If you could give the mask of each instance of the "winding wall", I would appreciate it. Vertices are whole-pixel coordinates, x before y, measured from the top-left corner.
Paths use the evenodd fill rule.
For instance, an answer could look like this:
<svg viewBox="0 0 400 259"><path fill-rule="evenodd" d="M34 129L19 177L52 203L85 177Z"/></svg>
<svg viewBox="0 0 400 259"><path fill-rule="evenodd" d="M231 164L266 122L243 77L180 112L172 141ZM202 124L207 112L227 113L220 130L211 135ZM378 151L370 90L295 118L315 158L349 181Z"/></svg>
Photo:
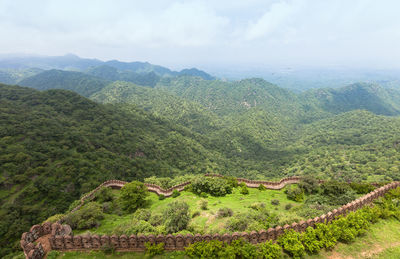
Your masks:
<svg viewBox="0 0 400 259"><path fill-rule="evenodd" d="M145 243L165 243L165 250L182 250L187 246L195 242L202 241L219 240L229 243L233 240L241 238L254 244L264 242L267 240L275 240L286 230L304 231L309 226L314 227L316 223L327 223L340 216L359 209L369 204L376 199L383 196L389 191L400 186L400 182L392 182L373 191L339 208L322 215L318 217L297 223L295 222L290 225L279 226L266 230L247 232L220 235L216 234L212 235L208 234L203 235L199 234L175 235L132 235L128 236L124 235L119 236L115 235L110 236L106 235L101 236L95 235L82 235L73 236L71 228L67 225L45 223L41 225L35 225L27 232L22 235L20 243L27 259L39 259L44 258L46 252L40 242L34 242L47 235L52 250L67 251L83 251L98 250L104 247L112 247L119 251L145 251ZM123 181L115 181L98 187L105 186L114 187L118 185L123 185ZM291 183L296 180L292 178L290 180L280 181L280 184L274 184L277 188L281 186L283 182L287 183ZM261 181L255 181L247 180L246 184L252 184L254 188Z"/></svg>

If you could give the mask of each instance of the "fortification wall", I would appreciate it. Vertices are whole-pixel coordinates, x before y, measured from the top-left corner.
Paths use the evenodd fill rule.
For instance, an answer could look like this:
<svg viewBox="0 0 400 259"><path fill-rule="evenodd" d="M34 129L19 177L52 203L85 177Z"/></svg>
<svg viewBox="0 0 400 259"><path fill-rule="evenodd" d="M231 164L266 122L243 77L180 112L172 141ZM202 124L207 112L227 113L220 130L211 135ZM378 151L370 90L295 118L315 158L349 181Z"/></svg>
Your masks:
<svg viewBox="0 0 400 259"><path fill-rule="evenodd" d="M212 235L208 234L203 235L199 234L175 235L133 235L129 236L123 235L119 236L115 235L110 236L106 235L101 236L95 235L91 235L73 236L69 226L56 223L52 224L48 223L33 226L29 232L23 234L21 240L21 246L24 250L27 259L33 259L43 258L44 252L40 242L36 246L32 243L40 237L51 232L49 239L52 250L71 251L80 250L85 251L100 249L103 247L112 247L119 251L145 251L145 242L156 243L165 243L165 250L182 250L187 246L195 242L202 241L219 240L228 243L235 239L242 238L254 244L264 242L267 240L275 240L287 230L303 231L308 227L314 227L316 223L328 223L338 217L347 214L352 211L356 211L364 206L369 204L374 200L385 195L390 190L400 186L400 182L392 182L373 191L339 208L315 218L293 223L289 225L279 226L265 230L257 231L228 234L221 235L217 234ZM258 180L256 183L250 181L249 184L259 184Z"/></svg>
<svg viewBox="0 0 400 259"><path fill-rule="evenodd" d="M242 178L237 178L238 183L245 183L248 187L253 188L257 188L260 184L264 185L267 189L271 189L278 190L283 188L289 184L298 183L302 177L294 176L290 177L284 178L277 182L269 181L254 180L250 180ZM104 182L97 187L89 193L84 196L80 199L80 204L72 210L72 212L76 211L82 207L85 201L90 200L94 198L96 192L102 187L121 188L128 182L117 180L109 180ZM168 189L164 189L156 184L144 183L144 184L148 189L148 191L156 193L158 195L163 195L167 197L172 196L174 189L180 192L184 190L185 187L192 183L189 181L183 183L176 185ZM217 174L205 174L204 177L219 177L221 178L225 176Z"/></svg>

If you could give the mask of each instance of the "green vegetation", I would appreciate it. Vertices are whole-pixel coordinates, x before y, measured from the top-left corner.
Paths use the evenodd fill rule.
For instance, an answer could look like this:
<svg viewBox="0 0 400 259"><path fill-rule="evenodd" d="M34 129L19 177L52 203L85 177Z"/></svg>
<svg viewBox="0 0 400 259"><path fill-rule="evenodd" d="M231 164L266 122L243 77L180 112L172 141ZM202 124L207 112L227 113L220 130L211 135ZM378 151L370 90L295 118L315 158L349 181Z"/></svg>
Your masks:
<svg viewBox="0 0 400 259"><path fill-rule="evenodd" d="M197 177L192 180L190 188L192 192L199 195L203 193L207 193L213 196L224 196L228 194L232 193L232 187L229 182L225 179L221 178L213 178Z"/></svg>
<svg viewBox="0 0 400 259"><path fill-rule="evenodd" d="M283 190L276 191L272 190L259 191L257 188L248 188L249 194L245 195L240 193L240 187L232 188L232 193L221 197L209 196L206 198L188 191L181 192L181 195L175 198L167 198L160 200L155 193L150 193L145 203L144 207L131 214L121 214L119 201L120 191L116 190L113 191L113 199L100 205L105 208L107 204L107 210L103 209L104 213L104 218L97 227L87 229L90 233L105 234L142 234L193 233L222 233L249 230L258 230L302 219L297 213L300 208L306 204L291 202L294 206L292 210L285 210L285 205L290 203ZM280 200L279 205L272 205L271 200ZM80 233L85 232L84 229L75 233ZM323 210L318 212L322 214Z"/></svg>
<svg viewBox="0 0 400 259"><path fill-rule="evenodd" d="M104 217L103 211L100 205L100 204L93 202L89 202L82 207L78 210L74 212L68 214L64 219L66 223L70 225L73 229L86 229L94 227L100 225L99 221L103 219Z"/></svg>
<svg viewBox="0 0 400 259"><path fill-rule="evenodd" d="M29 230L31 225L42 222L51 215L67 211L71 203L103 182L110 179L133 180L141 180L152 175L166 176L172 174L195 173L204 173L213 168L218 168L215 163L215 158L223 159L218 153L207 150L200 142L204 142L202 137L197 136L182 128L156 118L141 110L125 112L116 107L97 104L69 91L59 90L52 90L41 92L28 88L0 85L0 107L2 119L0 121L0 219L0 256L19 249L19 239L22 233Z"/></svg>
<svg viewBox="0 0 400 259"><path fill-rule="evenodd" d="M190 220L189 209L189 205L186 203L182 201L175 201L171 203L169 203L168 208L167 208L163 211L163 215L165 227L167 233L175 233L180 231L186 229Z"/></svg>
<svg viewBox="0 0 400 259"><path fill-rule="evenodd" d="M398 91L367 84L356 84L338 89L322 89L296 94L260 79L247 79L235 82L216 80L201 71L194 69L175 72L162 67L140 62L126 63L115 61L82 60L70 55L49 60L43 57L28 61L41 69L2 70L0 80L27 85L41 90L60 88L65 90L38 91L14 86L0 85L0 232L0 256L11 254L19 249L18 239L31 225L42 222L52 215L66 213L76 206L80 197L106 180L115 179L130 181L136 180L155 183L165 188L193 179L197 174L218 173L232 177L218 180L200 180L189 188L196 193L185 192L173 199L188 203L191 218L186 231L216 232L229 221L233 229L249 228L253 229L319 215L372 189L370 183L400 180L400 130L399 105L400 95ZM94 200L104 215L104 220L96 216L97 205L88 203L92 224L109 232L125 220L123 204L105 189ZM233 177L244 177L249 179L278 180L283 177L294 175L310 176L301 185L287 189L287 196L280 191L272 193L260 186L260 190L234 186ZM138 226L129 230L133 233L145 232L164 233L165 227L158 217L172 199L150 195L143 206L151 210L152 223L139 218L130 218ZM269 223L258 224L261 202L265 204ZM315 186L318 180L331 180L354 183L344 186L330 181L322 188ZM224 208L231 209L233 214L219 212L226 217L217 217L218 210ZM200 198L208 202L206 211L200 208ZM41 71L49 68L78 70L82 72L53 70ZM64 89L75 91L99 103L91 101ZM280 200L278 205L271 204L271 200ZM160 209L153 210L154 203L160 205ZM76 225L80 224L78 220L71 219Z"/></svg>
<svg viewBox="0 0 400 259"><path fill-rule="evenodd" d="M33 76L25 79L19 82L20 85L34 88L39 90L58 89L71 90L76 92L82 95L87 97L94 93L99 91L111 82L109 81L79 72L66 71L58 70L48 70Z"/></svg>
<svg viewBox="0 0 400 259"><path fill-rule="evenodd" d="M123 186L120 192L120 197L119 197L122 208L122 209L128 213L132 213L136 211L138 208L143 207L145 203L145 199L148 194L147 187L142 183L137 181L133 181Z"/></svg>

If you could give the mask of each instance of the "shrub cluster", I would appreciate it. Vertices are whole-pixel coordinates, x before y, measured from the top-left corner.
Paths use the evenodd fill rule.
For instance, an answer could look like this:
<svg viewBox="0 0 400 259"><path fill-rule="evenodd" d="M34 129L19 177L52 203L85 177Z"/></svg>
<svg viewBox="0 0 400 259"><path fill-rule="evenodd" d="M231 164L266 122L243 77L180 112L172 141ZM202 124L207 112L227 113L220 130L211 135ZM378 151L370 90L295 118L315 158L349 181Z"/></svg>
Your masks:
<svg viewBox="0 0 400 259"><path fill-rule="evenodd" d="M225 207L224 208L220 208L217 212L217 218L231 217L233 214L233 213L232 209Z"/></svg>
<svg viewBox="0 0 400 259"><path fill-rule="evenodd" d="M66 223L70 225L72 229L88 229L100 225L100 219L101 221L104 217L104 216L101 205L99 203L95 202L89 202L83 206L78 210L72 213L67 214L64 219Z"/></svg>
<svg viewBox="0 0 400 259"><path fill-rule="evenodd" d="M163 243L156 244L154 243L146 242L145 244L146 250L146 254L150 255L151 256L160 255L164 253L164 248L165 244Z"/></svg>
<svg viewBox="0 0 400 259"><path fill-rule="evenodd" d="M253 245L240 239L232 241L230 245L217 240L213 240L209 242L203 241L192 244L185 248L185 254L192 258L256 258L260 258L277 259L281 257L281 249L279 245L275 244L270 241L257 245Z"/></svg>
<svg viewBox="0 0 400 259"><path fill-rule="evenodd" d="M287 196L287 198L294 201L299 202L303 201L304 197L304 193L303 189L300 188L296 186L297 187L294 187L290 186L289 188L285 190L285 192Z"/></svg>
<svg viewBox="0 0 400 259"><path fill-rule="evenodd" d="M137 181L133 181L124 185L122 188L120 192L120 202L123 210L129 213L135 212L138 208L143 207L145 203L145 199L149 194L149 193L146 186L142 183Z"/></svg>
<svg viewBox="0 0 400 259"><path fill-rule="evenodd" d="M208 208L208 201L204 199L200 200L200 208L203 210L207 210Z"/></svg>
<svg viewBox="0 0 400 259"><path fill-rule="evenodd" d="M349 243L355 240L356 237L362 235L369 227L371 223L375 223L381 218L393 217L400 220L400 218L396 216L400 214L400 204L399 200L400 196L400 187L387 193L384 198L377 201L374 207L364 207L364 208L354 212L350 212L347 216L338 218L328 224L318 223L315 228L308 227L305 232L299 233L292 230L287 232L278 238L278 242L282 247L284 251L295 258L301 258L306 252L310 254L317 253L321 248L331 249L335 246L337 242Z"/></svg>
<svg viewBox="0 0 400 259"><path fill-rule="evenodd" d="M187 203L180 201L175 201L171 203L170 203L168 208L164 210L163 215L164 219L164 223L167 233L173 233L177 232L186 228L190 220L189 207Z"/></svg>
<svg viewBox="0 0 400 259"><path fill-rule="evenodd" d="M191 190L196 194L200 195L203 193L207 193L213 196L224 196L228 194L232 193L232 186L229 181L223 178L197 177L192 182L191 186Z"/></svg>

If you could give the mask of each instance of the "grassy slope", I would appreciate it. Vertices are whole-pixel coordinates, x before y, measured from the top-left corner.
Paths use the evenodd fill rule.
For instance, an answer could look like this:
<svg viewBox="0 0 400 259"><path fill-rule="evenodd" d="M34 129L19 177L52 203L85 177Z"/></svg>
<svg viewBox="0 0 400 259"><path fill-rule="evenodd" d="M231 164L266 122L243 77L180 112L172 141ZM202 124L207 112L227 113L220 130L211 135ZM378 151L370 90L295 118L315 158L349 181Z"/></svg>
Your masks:
<svg viewBox="0 0 400 259"><path fill-rule="evenodd" d="M155 193L150 193L148 208L154 213L161 212L168 207L169 203L175 200L179 200L187 202L190 207L190 213L197 211L201 212L200 216L193 218L190 223L197 232L204 233L225 233L228 231L223 227L228 218L216 219L216 214L219 209L225 207L231 208L235 214L251 210L250 205L257 202L261 202L265 203L267 210L272 213L276 213L281 220L295 218L299 218L293 211L294 207L288 211L284 209L285 205L290 203L295 206L300 204L293 201L289 201L284 193L284 189L279 191L271 190L260 191L256 189L249 188L249 195L241 195L238 188L234 188L233 193L222 197L214 197L210 196L206 199L208 202L208 210L201 210L199 202L204 198L197 196L190 192L183 191L180 196L176 198L169 198L160 201ZM119 216L107 214L105 219L101 223L99 227L88 230L93 233L104 234L110 234L118 225L129 225L132 220L132 215ZM280 200L280 204L276 206L272 205L270 201L274 199ZM76 231L74 233L80 233Z"/></svg>
<svg viewBox="0 0 400 259"><path fill-rule="evenodd" d="M382 220L372 226L365 236L357 238L355 242L348 244L339 243L332 252L322 251L319 255L309 256L306 258L315 259L320 259L324 258L337 259L344 258L348 259L353 258L400 258L400 222L396 220Z"/></svg>

